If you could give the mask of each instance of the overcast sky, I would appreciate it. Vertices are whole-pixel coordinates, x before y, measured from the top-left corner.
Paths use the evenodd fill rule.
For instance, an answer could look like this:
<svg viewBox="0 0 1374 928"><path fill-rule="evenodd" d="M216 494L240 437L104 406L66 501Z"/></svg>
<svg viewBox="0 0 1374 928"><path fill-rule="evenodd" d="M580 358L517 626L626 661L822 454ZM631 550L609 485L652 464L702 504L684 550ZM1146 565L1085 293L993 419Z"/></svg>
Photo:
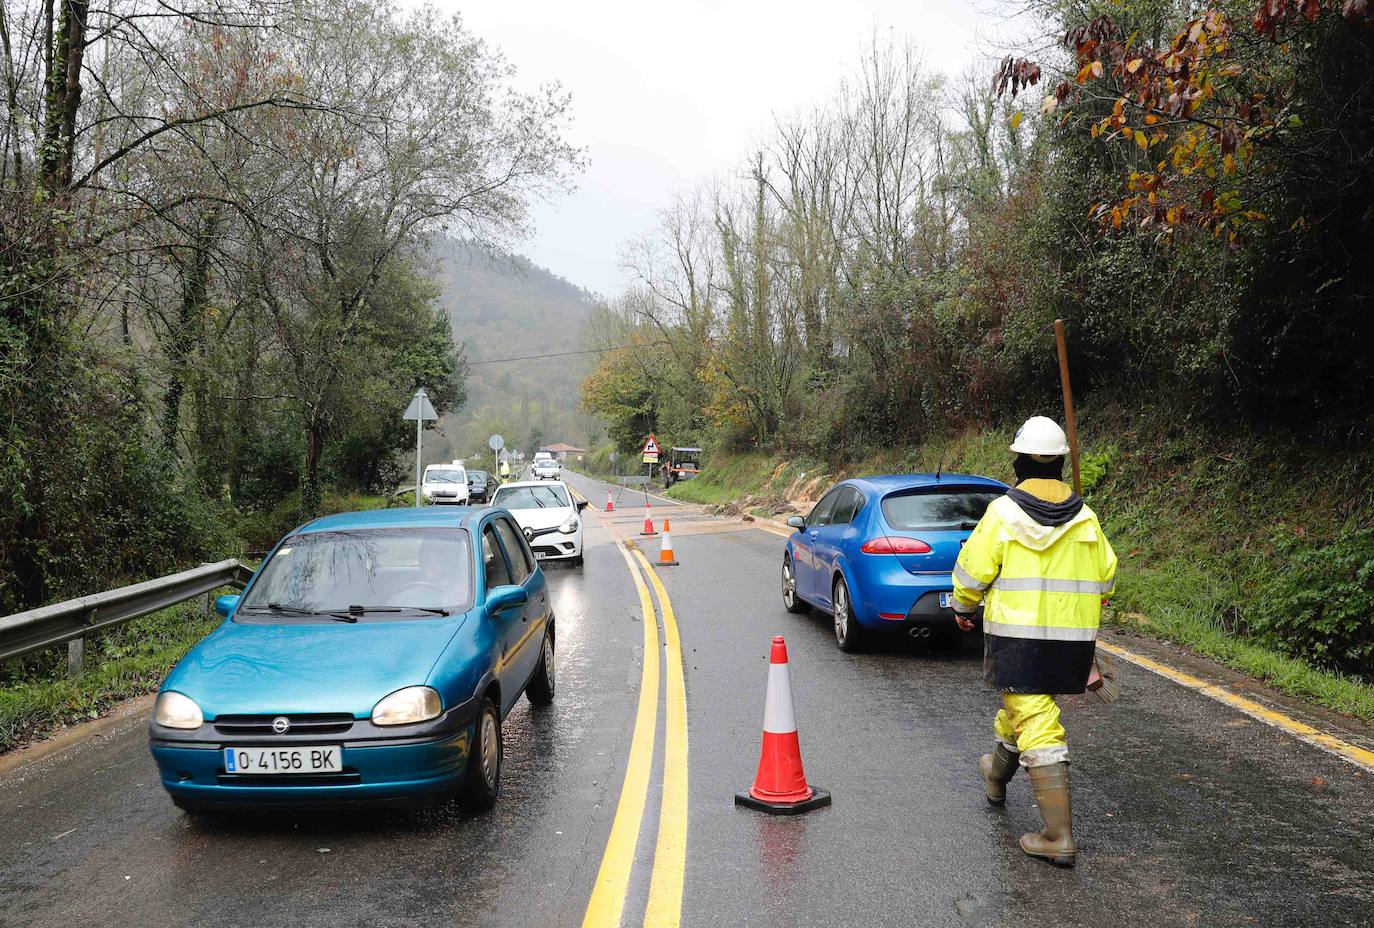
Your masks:
<svg viewBox="0 0 1374 928"><path fill-rule="evenodd" d="M915 41L931 69L961 76L999 27L967 0L793 0L789 2L682 0L666 3L613 0L437 0L445 10L458 10L475 33L500 48L519 71L517 82L522 88L557 79L572 93L572 142L585 148L590 162L575 193L535 207L536 234L520 248L533 260L580 286L612 296L627 284L617 259L625 241L653 227L657 211L671 202L675 193L735 166L767 129L774 114L791 114L824 100L857 62L863 42L876 34Z"/></svg>

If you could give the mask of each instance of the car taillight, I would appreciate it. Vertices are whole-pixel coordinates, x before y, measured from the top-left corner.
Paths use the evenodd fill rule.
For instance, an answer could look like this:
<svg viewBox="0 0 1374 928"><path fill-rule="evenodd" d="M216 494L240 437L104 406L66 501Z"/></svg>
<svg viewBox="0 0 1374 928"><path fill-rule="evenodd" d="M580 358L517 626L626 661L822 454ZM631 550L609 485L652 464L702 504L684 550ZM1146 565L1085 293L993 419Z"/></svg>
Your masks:
<svg viewBox="0 0 1374 928"><path fill-rule="evenodd" d="M926 554L931 552L931 547L922 540L898 536L880 536L866 542L861 548L862 552L870 554Z"/></svg>

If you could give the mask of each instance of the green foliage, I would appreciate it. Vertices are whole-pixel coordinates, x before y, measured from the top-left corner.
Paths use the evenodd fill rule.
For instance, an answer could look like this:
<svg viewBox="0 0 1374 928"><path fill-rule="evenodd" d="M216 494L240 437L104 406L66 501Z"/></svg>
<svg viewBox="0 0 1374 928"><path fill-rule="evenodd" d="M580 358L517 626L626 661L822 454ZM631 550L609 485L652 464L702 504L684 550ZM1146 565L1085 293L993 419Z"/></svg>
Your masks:
<svg viewBox="0 0 1374 928"><path fill-rule="evenodd" d="M1120 455L1119 449L1114 445L1109 445L1098 451L1085 453L1080 456L1080 476L1083 494L1088 494L1098 487L1109 474L1114 463Z"/></svg>
<svg viewBox="0 0 1374 928"><path fill-rule="evenodd" d="M154 690L178 659L220 622L217 616L206 617L198 603L190 603L137 619L123 625L88 637L85 650L86 669L78 678L65 677L65 649L54 649L0 663L0 754L63 725L94 719L118 701Z"/></svg>
<svg viewBox="0 0 1374 928"><path fill-rule="evenodd" d="M1323 544L1285 531L1274 547L1272 564L1282 564L1282 568L1270 571L1261 584L1247 623L1253 634L1319 666L1356 674L1369 674L1374 665L1374 528L1348 528Z"/></svg>

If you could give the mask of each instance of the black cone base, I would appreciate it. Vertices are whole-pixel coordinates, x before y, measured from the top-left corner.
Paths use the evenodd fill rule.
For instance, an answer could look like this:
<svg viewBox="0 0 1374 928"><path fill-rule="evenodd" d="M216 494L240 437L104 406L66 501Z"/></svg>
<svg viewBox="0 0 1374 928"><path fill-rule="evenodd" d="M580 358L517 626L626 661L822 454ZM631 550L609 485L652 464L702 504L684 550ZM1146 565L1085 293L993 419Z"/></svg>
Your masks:
<svg viewBox="0 0 1374 928"><path fill-rule="evenodd" d="M669 566L679 566L679 563L676 559L671 561L660 561L654 562L654 566L660 566L658 567Z"/></svg>
<svg viewBox="0 0 1374 928"><path fill-rule="evenodd" d="M769 814L782 815L796 815L815 809L831 805L831 795L827 790L811 785L812 797L799 802L785 803L775 803L757 799L746 790L735 793L735 804L758 810Z"/></svg>

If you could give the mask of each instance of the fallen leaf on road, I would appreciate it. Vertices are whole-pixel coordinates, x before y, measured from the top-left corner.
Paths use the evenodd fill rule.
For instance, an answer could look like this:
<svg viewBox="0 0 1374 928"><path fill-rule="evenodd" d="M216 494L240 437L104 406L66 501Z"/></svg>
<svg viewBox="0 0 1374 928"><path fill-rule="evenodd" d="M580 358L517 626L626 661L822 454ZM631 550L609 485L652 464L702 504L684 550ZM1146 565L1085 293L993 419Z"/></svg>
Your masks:
<svg viewBox="0 0 1374 928"><path fill-rule="evenodd" d="M1314 787L1321 788L1325 787L1327 785L1327 781L1322 776L1316 776L1311 779L1311 783Z"/></svg>

